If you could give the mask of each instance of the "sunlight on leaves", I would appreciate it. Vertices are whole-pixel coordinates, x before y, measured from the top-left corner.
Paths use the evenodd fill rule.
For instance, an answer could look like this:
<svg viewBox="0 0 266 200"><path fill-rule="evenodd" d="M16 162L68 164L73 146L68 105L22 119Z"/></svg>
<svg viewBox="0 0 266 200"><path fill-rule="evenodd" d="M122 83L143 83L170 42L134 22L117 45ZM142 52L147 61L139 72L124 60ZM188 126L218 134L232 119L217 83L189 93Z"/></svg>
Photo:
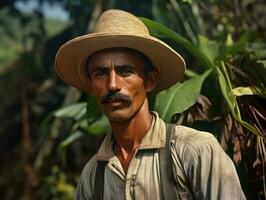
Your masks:
<svg viewBox="0 0 266 200"><path fill-rule="evenodd" d="M167 122L171 122L171 117L176 113L180 113L184 111L194 104L197 100L200 94L201 88L204 81L208 76L212 70L210 69L205 72L201 75L197 76L192 77L194 78L189 79L182 83L178 83L173 86L167 90L160 92L157 96L155 101L155 105L154 109L159 113L159 116Z"/></svg>
<svg viewBox="0 0 266 200"><path fill-rule="evenodd" d="M86 102L80 102L82 103L78 103L67 106L60 109L55 112L54 114L56 117L67 118L73 118L77 120L81 118L86 112L86 106L87 106Z"/></svg>

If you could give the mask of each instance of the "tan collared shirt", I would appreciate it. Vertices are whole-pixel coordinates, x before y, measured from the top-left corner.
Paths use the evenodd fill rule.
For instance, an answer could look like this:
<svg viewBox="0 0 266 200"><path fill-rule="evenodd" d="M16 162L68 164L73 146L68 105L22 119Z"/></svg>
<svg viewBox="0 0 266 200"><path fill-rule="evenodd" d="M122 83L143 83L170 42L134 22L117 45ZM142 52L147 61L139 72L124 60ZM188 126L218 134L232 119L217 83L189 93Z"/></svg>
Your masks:
<svg viewBox="0 0 266 200"><path fill-rule="evenodd" d="M220 199L229 200L246 199L241 188L234 164L221 147L216 139L212 134L195 130L184 126L176 126L171 141L171 153L173 164L172 168L177 184L177 190L181 199ZM160 119L156 113L153 113L154 117L150 129L144 137L140 145L131 161L126 175L114 151L114 138L109 133L104 140L97 154L93 156L84 168L75 195L75 199L79 200L92 199L94 188L94 181L97 163L97 160L106 160L108 163L105 169L104 182L104 199L113 200L153 200L162 199L162 193L160 177L159 153L158 149L164 147L166 134L165 123Z"/></svg>

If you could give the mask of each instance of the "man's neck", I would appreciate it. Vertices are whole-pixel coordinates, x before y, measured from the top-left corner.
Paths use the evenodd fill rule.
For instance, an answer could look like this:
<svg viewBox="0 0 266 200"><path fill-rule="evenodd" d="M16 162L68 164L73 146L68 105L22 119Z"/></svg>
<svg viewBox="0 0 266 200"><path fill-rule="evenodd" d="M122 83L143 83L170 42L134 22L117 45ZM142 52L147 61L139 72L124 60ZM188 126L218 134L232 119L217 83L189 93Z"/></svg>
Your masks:
<svg viewBox="0 0 266 200"><path fill-rule="evenodd" d="M137 149L141 142L143 138L146 134L151 124L152 118L152 116L148 108L148 103L146 99L145 102L141 108L136 114L133 118L125 122L111 122L112 134L113 132L116 142L116 154L118 157L125 171L126 171L130 161L136 149Z"/></svg>

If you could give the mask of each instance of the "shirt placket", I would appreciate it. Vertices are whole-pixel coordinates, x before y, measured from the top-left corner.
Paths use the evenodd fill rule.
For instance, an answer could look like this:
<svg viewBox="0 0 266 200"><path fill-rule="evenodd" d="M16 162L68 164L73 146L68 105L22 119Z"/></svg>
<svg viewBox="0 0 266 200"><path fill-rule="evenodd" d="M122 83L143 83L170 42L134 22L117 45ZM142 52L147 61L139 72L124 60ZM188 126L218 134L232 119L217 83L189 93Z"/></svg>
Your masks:
<svg viewBox="0 0 266 200"><path fill-rule="evenodd" d="M115 156L109 161L108 166L111 170L114 173L120 177L125 183L125 200L134 200L134 189L136 176L139 163L140 163L138 158L136 158L136 156L133 157L128 168L127 174L125 174L121 164L120 163L117 157Z"/></svg>
<svg viewBox="0 0 266 200"><path fill-rule="evenodd" d="M128 168L128 170L126 176L125 194L126 197L124 198L127 200L133 200L135 199L134 194L135 184L136 180L136 176L137 172L140 162L139 163L139 158L136 157L137 149L132 159Z"/></svg>

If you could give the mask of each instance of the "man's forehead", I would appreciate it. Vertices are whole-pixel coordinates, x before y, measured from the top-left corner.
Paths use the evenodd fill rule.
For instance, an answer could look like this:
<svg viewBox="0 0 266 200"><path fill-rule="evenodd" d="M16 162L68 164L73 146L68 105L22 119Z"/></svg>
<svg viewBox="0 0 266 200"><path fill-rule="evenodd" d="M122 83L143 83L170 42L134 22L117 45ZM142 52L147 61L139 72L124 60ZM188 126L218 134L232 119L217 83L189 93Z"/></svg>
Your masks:
<svg viewBox="0 0 266 200"><path fill-rule="evenodd" d="M140 53L132 49L124 48L114 48L110 49L105 49L98 51L94 53L88 58L88 62L90 63L106 61L114 59L122 60L127 61L127 60L129 61L133 59L136 60L143 61L140 55Z"/></svg>

